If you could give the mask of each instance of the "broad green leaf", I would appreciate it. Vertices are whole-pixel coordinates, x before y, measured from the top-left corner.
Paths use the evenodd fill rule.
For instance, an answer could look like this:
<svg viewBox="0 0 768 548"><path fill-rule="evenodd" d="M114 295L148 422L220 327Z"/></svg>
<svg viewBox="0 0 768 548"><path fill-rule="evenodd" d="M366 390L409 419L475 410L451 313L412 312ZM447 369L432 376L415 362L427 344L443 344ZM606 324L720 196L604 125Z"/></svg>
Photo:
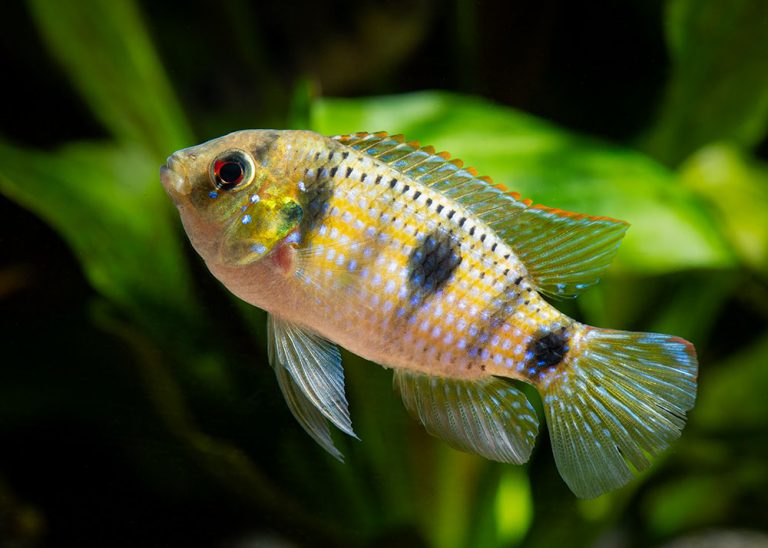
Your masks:
<svg viewBox="0 0 768 548"><path fill-rule="evenodd" d="M120 141L143 144L157 154L168 154L191 143L190 133L183 114L171 89L136 6L132 0L72 0L65 2L54 2L43 0L28 0L32 15L51 53L61 64L95 114Z"/></svg>
<svg viewBox="0 0 768 548"><path fill-rule="evenodd" d="M158 178L157 160L140 148L87 144L70 145L56 153L33 152L0 143L0 191L35 213L52 225L72 247L93 286L104 295L143 319L155 324L170 314L179 318L191 312L192 300L190 283L179 240L170 215L170 203L162 191Z"/></svg>
<svg viewBox="0 0 768 548"><path fill-rule="evenodd" d="M765 135L768 123L768 3L763 0L674 0L667 3L666 26L672 63L672 72L657 122L648 136L646 147L655 157L669 164L676 164L697 149L713 141L728 140L748 148L758 144Z"/></svg>
<svg viewBox="0 0 768 548"><path fill-rule="evenodd" d="M551 124L528 115L478 99L442 93L424 92L406 95L355 99L322 99L315 104L312 119L314 130L328 134L385 130L446 150L525 197L552 207L628 220L632 225L617 258L617 264L626 269L646 273L660 273L688 268L728 266L733 261L713 219L690 191L679 186L672 172L640 153L574 135Z"/></svg>
<svg viewBox="0 0 768 548"><path fill-rule="evenodd" d="M729 144L717 143L699 150L684 163L681 169L681 177L685 185L706 199L718 216L730 243L743 262L756 269L768 272L768 224L765 219L768 214L768 167L750 159L736 147Z"/></svg>

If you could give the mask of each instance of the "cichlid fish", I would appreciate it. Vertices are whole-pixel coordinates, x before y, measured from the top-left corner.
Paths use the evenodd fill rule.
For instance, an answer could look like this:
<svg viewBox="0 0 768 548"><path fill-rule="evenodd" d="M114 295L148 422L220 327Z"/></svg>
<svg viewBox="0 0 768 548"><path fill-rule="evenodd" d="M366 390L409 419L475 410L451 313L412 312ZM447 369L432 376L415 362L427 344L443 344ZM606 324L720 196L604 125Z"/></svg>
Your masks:
<svg viewBox="0 0 768 548"><path fill-rule="evenodd" d="M593 497L623 485L679 436L696 393L697 359L693 345L675 336L599 329L576 322L551 306L542 296L569 297L596 283L611 261L628 226L621 221L552 209L508 193L446 153L380 132L327 137L308 131L246 130L174 153L160 170L163 185L178 208L186 233L212 273L236 296L268 312L269 360L289 407L304 428L324 449L341 458L331 439L328 421L353 437L338 345L394 371L394 384L408 409L430 432L455 447L497 461L521 464L528 460L538 433L538 415L512 378L530 383L540 392L558 470L577 497Z"/></svg>

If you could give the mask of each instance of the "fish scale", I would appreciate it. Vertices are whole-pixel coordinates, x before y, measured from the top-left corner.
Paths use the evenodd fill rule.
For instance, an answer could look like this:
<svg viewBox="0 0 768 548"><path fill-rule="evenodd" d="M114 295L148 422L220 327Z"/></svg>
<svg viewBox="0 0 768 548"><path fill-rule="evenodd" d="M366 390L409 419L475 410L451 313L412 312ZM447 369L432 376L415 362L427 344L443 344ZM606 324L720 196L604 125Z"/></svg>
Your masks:
<svg viewBox="0 0 768 548"><path fill-rule="evenodd" d="M604 329L581 324L558 311L541 296L573 297L594 284L608 267L628 226L624 221L559 210L522 199L433 148L380 132L326 137L307 131L245 130L173 154L161 171L161 181L177 207L189 239L214 275L238 297L267 311L269 360L291 412L308 434L337 459L343 458L332 440L330 424L354 436L338 345L393 370L394 384L408 410L428 431L453 446L497 461L520 464L528 460L537 437L539 417L524 392L510 380L522 380L539 390L558 471L578 497L592 497L624 485L681 434L686 412L694 405L698 362L693 345L675 336Z"/></svg>

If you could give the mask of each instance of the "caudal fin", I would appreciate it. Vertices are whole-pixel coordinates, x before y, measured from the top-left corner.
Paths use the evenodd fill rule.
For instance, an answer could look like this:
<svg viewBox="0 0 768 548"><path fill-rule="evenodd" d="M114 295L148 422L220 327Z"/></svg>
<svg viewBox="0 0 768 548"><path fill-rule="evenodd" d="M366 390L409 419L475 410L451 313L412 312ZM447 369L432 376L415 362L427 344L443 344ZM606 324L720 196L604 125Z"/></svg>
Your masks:
<svg viewBox="0 0 768 548"><path fill-rule="evenodd" d="M696 392L697 362L694 345L680 338L660 334L636 333L588 328L563 365L539 383L557 467L564 480L578 497L591 498L626 484L633 476L632 470L641 471L650 465L649 457L664 451L680 434L685 422L685 413L693 407Z"/></svg>

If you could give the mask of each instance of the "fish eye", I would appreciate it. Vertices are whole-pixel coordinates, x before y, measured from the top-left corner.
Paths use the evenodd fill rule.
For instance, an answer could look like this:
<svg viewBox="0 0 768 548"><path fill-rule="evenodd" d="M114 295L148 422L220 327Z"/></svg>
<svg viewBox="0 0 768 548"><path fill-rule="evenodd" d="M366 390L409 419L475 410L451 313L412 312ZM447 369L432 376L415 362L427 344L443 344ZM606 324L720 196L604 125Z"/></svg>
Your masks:
<svg viewBox="0 0 768 548"><path fill-rule="evenodd" d="M211 179L218 190L228 191L251 181L254 175L254 171L253 164L249 156L245 152L238 150L231 150L221 154L215 159L211 165Z"/></svg>

